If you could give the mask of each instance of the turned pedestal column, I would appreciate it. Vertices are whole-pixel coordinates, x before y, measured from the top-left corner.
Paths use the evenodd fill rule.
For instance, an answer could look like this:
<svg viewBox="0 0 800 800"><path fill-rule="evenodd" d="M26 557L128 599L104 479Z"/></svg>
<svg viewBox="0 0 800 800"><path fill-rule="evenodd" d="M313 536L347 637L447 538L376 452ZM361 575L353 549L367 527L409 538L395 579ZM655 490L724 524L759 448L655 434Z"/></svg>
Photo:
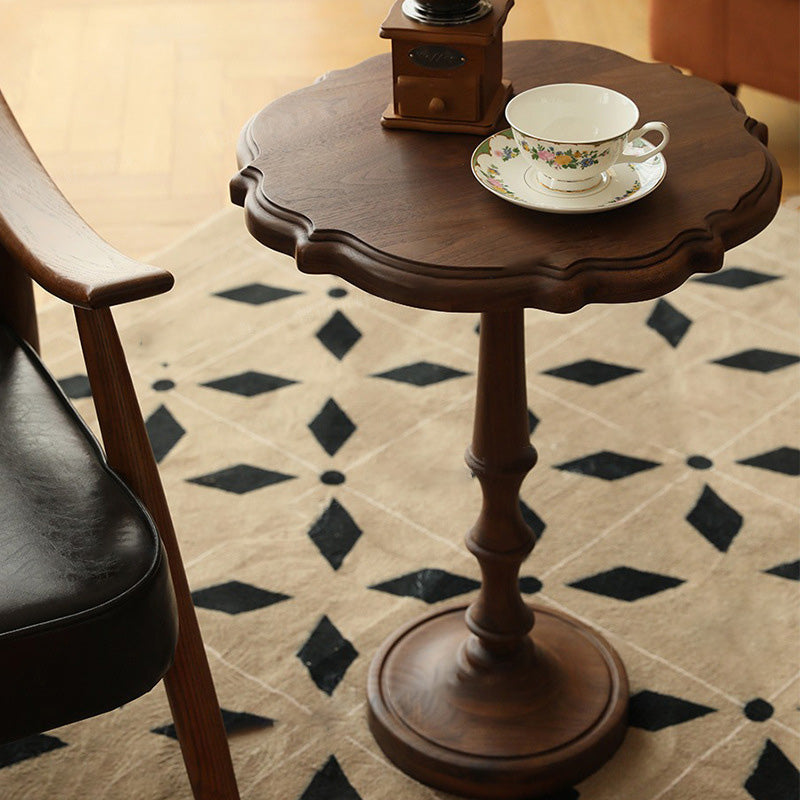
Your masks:
<svg viewBox="0 0 800 800"><path fill-rule="evenodd" d="M479 561L484 581L475 603L435 612L398 631L375 656L368 680L369 722L374 736L388 757L408 774L433 786L470 797L531 798L579 781L606 761L624 738L628 688L624 667L615 652L601 637L580 623L546 607L525 605L518 587L519 567L536 544L534 535L520 516L519 487L537 459L528 435L522 309L481 314L478 382L473 439L465 460L482 485L483 505L477 521L467 536L466 545Z"/></svg>

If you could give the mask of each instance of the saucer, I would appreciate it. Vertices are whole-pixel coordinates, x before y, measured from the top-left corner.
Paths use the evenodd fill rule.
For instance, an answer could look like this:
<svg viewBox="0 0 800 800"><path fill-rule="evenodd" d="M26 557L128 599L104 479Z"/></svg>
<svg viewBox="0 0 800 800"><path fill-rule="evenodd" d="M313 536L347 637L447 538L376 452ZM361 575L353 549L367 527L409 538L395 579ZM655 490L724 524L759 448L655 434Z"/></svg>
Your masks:
<svg viewBox="0 0 800 800"><path fill-rule="evenodd" d="M550 213L571 214L582 214L606 211L632 203L646 196L656 189L666 176L666 161L660 153L641 163L619 162L605 173L599 185L584 192L571 193L547 188L539 181L537 170L522 156L510 128L486 138L475 150L471 159L472 172L481 185L503 199L520 206ZM629 144L635 150L646 151L653 146L640 137Z"/></svg>

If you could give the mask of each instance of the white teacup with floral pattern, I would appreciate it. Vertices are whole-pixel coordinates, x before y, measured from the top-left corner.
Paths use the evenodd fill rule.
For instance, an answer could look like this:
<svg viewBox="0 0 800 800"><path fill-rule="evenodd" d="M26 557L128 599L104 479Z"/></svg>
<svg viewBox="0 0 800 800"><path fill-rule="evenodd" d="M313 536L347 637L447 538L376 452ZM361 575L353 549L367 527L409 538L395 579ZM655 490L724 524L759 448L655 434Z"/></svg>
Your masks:
<svg viewBox="0 0 800 800"><path fill-rule="evenodd" d="M509 102L506 108L506 116L521 152L536 169L536 179L548 189L572 192L581 192L593 189L608 179L607 172L616 162L643 162L662 150L669 142L669 130L664 122L649 122L635 130L640 110L630 98L612 89L588 84L564 83L543 85L520 93ZM662 139L656 146L644 152L628 152L624 146L649 131L661 132Z"/></svg>

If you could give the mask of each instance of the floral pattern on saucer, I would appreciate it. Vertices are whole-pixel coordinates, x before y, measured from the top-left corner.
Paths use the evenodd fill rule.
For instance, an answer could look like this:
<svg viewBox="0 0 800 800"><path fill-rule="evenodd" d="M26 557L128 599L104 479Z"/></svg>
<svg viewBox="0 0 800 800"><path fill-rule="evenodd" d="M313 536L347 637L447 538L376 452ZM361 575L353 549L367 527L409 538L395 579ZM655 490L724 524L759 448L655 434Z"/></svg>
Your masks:
<svg viewBox="0 0 800 800"><path fill-rule="evenodd" d="M495 189L495 191L508 195L514 196L514 193L508 188L500 177L500 173L496 166L490 163L483 174L487 183Z"/></svg>
<svg viewBox="0 0 800 800"><path fill-rule="evenodd" d="M614 198L611 202L616 203L626 199L641 190L641 183L637 176L631 187L629 187L626 191ZM636 171L632 164L626 165L635 171Z"/></svg>
<svg viewBox="0 0 800 800"><path fill-rule="evenodd" d="M473 171L482 183L486 185L499 194L513 197L521 202L523 200L510 190L503 180L499 166L490 160L483 160L479 166L476 157L480 155L487 155L491 158L498 158L503 162L507 162L519 156L520 152L512 137L507 137L499 135L484 140L475 151L472 158Z"/></svg>
<svg viewBox="0 0 800 800"><path fill-rule="evenodd" d="M501 198L520 206L550 213L575 214L595 213L623 206L647 196L661 183L666 174L666 162L660 153L642 163L620 162L610 169L604 186L592 192L570 194L549 189L540 184L532 172L536 169L522 154L513 137L512 130L508 129L484 139L474 152L471 161L472 172L480 184ZM644 139L637 139L629 145L632 149L640 151L653 147Z"/></svg>

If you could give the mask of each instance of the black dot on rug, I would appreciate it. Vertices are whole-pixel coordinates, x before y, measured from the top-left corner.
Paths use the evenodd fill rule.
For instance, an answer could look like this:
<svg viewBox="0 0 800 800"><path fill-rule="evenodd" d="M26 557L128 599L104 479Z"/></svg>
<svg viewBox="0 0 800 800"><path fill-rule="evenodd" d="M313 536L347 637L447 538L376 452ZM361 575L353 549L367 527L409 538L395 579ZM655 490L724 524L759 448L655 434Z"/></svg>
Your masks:
<svg viewBox="0 0 800 800"><path fill-rule="evenodd" d="M755 698L747 703L744 708L745 716L752 721L759 722L763 722L772 717L774 710L773 706L768 702L760 698Z"/></svg>
<svg viewBox="0 0 800 800"><path fill-rule="evenodd" d="M710 469L713 465L713 461L701 455L692 455L687 460L687 465L694 469L701 470Z"/></svg>
<svg viewBox="0 0 800 800"><path fill-rule="evenodd" d="M327 471L321 474L320 479L322 483L330 485L338 485L345 482L345 475L339 471L331 470L332 471Z"/></svg>
<svg viewBox="0 0 800 800"><path fill-rule="evenodd" d="M348 293L346 289L338 287L329 290L328 295L333 298L340 298L346 296Z"/></svg>
<svg viewBox="0 0 800 800"><path fill-rule="evenodd" d="M152 388L156 391L162 392L163 391L167 391L173 389L175 385L174 381L167 379L158 380L152 384Z"/></svg>

